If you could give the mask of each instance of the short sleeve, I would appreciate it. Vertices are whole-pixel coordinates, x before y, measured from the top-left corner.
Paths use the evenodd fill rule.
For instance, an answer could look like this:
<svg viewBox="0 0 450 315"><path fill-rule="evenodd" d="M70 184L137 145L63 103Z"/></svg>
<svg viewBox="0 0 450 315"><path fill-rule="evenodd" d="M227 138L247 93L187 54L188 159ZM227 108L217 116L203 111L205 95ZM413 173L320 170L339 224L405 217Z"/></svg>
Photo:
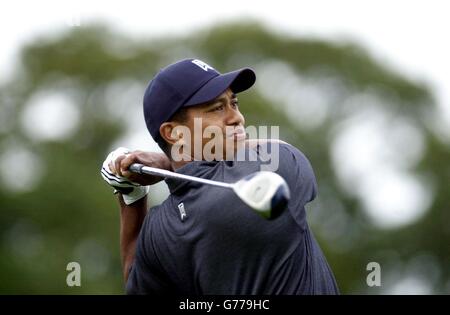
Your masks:
<svg viewBox="0 0 450 315"><path fill-rule="evenodd" d="M155 224L158 218L151 217L153 216L152 210L150 210L146 217L138 238L134 262L131 267L126 285L126 294L141 294L160 295L171 294L171 289L170 282L163 269L160 263L155 250L155 245L152 236L154 232Z"/></svg>
<svg viewBox="0 0 450 315"><path fill-rule="evenodd" d="M280 145L280 161L278 173L285 179L290 189L291 194L291 198L289 202L289 208L292 215L299 225L304 228L306 227L306 216L305 205L315 199L317 192L317 184L314 172L310 163L306 156L299 150L290 144L284 143Z"/></svg>
<svg viewBox="0 0 450 315"><path fill-rule="evenodd" d="M317 195L317 184L315 175L311 164L307 157L297 148L289 144L285 143L280 145L285 152L285 156L280 160L284 161L290 179L294 184L296 194L298 194L302 203L306 204L314 200Z"/></svg>

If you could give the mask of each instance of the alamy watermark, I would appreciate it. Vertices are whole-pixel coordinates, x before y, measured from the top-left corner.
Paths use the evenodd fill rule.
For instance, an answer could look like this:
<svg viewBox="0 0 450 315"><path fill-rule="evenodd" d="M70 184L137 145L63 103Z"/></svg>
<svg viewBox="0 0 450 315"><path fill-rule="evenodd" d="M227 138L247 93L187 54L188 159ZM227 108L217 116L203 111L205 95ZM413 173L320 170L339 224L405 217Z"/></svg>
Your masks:
<svg viewBox="0 0 450 315"><path fill-rule="evenodd" d="M68 15L65 20L67 26L72 27L80 27L82 24L82 17L80 13L75 10L72 10L71 14Z"/></svg>
<svg viewBox="0 0 450 315"><path fill-rule="evenodd" d="M81 267L79 263L77 262L69 262L66 267L66 271L70 271L67 276L66 278L66 282L67 286L72 287L76 286L79 287L81 286Z"/></svg>
<svg viewBox="0 0 450 315"><path fill-rule="evenodd" d="M172 145L171 152L172 160L177 162L182 161L200 160L211 161L229 160L238 161L261 161L261 170L272 171L276 171L279 166L279 146L281 142L279 139L279 126L248 126L245 128L242 126L227 126L224 128L214 125L203 126L202 118L194 118L194 126L193 130L187 126L183 125L178 125L172 129L171 137L178 140ZM257 154L249 154L245 147L251 147L257 149Z"/></svg>
<svg viewBox="0 0 450 315"><path fill-rule="evenodd" d="M366 282L367 286L372 287L380 287L381 285L381 267L379 263L375 262L369 262L366 267L366 271L370 271L366 278Z"/></svg>

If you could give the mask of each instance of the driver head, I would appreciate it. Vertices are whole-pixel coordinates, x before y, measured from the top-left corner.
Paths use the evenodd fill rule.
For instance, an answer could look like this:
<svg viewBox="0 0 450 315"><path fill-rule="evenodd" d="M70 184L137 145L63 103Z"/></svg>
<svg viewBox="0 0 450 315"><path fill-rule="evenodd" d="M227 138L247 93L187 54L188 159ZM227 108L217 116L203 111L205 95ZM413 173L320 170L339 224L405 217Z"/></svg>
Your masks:
<svg viewBox="0 0 450 315"><path fill-rule="evenodd" d="M263 217L267 219L274 219L280 215L286 207L290 198L290 194L289 189L284 179L278 174L273 172L261 171L248 175L237 182L234 187L234 191L241 199L243 201Z"/></svg>

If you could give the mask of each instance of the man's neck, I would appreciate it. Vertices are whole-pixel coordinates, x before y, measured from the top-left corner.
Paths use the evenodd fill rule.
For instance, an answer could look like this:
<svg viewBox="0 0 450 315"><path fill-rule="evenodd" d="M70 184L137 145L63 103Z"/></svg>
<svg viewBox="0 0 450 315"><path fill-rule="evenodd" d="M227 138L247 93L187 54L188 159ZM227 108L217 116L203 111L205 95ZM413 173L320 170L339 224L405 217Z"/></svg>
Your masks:
<svg viewBox="0 0 450 315"><path fill-rule="evenodd" d="M175 171L180 168L196 159L192 157L184 155L181 161L172 161L174 160L170 159L171 166L173 171ZM257 146L255 145L259 142L258 141L256 138L253 142L246 140L244 143L244 145L251 146ZM236 155L236 152L233 153Z"/></svg>
<svg viewBox="0 0 450 315"><path fill-rule="evenodd" d="M172 159L171 164L172 170L175 171L178 169L191 162L192 161L187 161L183 160L179 161L173 161Z"/></svg>

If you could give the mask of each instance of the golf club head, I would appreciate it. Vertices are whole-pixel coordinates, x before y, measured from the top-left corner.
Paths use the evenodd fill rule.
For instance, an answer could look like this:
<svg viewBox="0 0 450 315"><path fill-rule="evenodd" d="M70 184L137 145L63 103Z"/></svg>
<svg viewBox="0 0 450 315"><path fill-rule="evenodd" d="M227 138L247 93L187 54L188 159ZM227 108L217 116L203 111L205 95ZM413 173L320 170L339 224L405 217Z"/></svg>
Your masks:
<svg viewBox="0 0 450 315"><path fill-rule="evenodd" d="M288 186L283 178L279 175L277 173L265 171L260 171L249 175L243 178L234 184L233 189L240 198L243 201L264 218L269 220L274 219L280 215L286 207L290 197L290 192Z"/></svg>

